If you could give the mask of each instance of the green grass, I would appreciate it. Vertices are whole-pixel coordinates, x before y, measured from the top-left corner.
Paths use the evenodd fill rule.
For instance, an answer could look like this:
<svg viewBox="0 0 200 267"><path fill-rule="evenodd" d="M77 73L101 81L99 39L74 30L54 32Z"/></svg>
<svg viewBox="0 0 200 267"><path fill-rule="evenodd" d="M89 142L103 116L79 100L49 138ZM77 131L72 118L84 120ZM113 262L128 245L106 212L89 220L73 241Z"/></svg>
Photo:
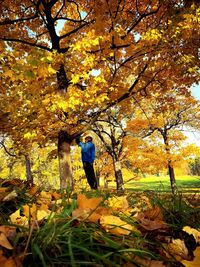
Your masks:
<svg viewBox="0 0 200 267"><path fill-rule="evenodd" d="M136 181L132 181L124 185L128 189L132 189L136 191L140 191L153 190L160 192L161 191L166 192L171 191L170 184L169 176L159 176L161 177L153 176L149 176ZM198 176L177 176L176 178L178 189L179 191L184 192L199 193L200 191L200 177Z"/></svg>

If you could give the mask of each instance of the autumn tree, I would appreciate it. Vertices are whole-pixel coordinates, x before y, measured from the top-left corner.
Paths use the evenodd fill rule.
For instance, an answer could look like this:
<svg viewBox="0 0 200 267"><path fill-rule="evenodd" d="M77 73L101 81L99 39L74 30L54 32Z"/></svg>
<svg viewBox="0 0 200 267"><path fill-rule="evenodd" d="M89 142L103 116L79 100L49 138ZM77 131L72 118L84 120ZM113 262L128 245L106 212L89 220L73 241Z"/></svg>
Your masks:
<svg viewBox="0 0 200 267"><path fill-rule="evenodd" d="M0 5L1 14L0 19L0 42L2 70L1 86L3 90L1 94L3 100L9 99L13 101L13 107L3 104L3 111L0 117L5 121L3 131L12 135L9 128L11 122L16 131L19 131L17 118L21 118L22 126L21 133L38 136L38 143L53 140L58 136L58 151L61 187L72 186L73 182L70 161L70 144L76 135L89 127L81 124L90 118L89 124L95 121L98 116L109 108L140 92L145 95L147 90L156 90L155 82L158 76L169 75L173 72L182 83L192 84L196 80L198 59L197 55L198 45L194 44L199 35L199 26L198 22L199 10L195 5L188 7L178 1L137 1L104 1L98 2L78 1L80 2L54 0L46 1L37 0L11 1L5 0ZM18 105L19 101L23 102L22 109ZM62 24L61 31L57 30L60 23ZM94 70L98 71L99 75L93 74Z"/></svg>
<svg viewBox="0 0 200 267"><path fill-rule="evenodd" d="M178 94L173 93L169 93L164 95L160 94L155 97L151 98L151 97L142 104L141 104L144 121L146 121L146 125L149 125L149 135L157 132L162 138L164 146L166 161L167 159L167 166L170 178L172 192L175 193L177 189L174 170L173 151L173 147L177 145L180 142L186 139L186 138L181 131L185 129L185 127L199 128L199 119L200 113L199 104L197 100L190 96L186 97Z"/></svg>

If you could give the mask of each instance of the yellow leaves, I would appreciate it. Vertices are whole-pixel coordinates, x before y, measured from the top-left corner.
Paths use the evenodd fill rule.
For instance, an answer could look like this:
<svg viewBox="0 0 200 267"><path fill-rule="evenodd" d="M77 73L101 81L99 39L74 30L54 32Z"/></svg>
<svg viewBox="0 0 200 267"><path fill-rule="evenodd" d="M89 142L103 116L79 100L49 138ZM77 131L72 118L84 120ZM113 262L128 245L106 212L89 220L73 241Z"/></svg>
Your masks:
<svg viewBox="0 0 200 267"><path fill-rule="evenodd" d="M184 259L189 259L188 254L188 249L186 248L184 240L178 239L172 239L172 241L169 245L168 243L167 250L168 252L175 257L176 257L177 260Z"/></svg>
<svg viewBox="0 0 200 267"><path fill-rule="evenodd" d="M58 71L53 68L52 67L50 64L48 67L48 72L51 74L56 74L57 72Z"/></svg>
<svg viewBox="0 0 200 267"><path fill-rule="evenodd" d="M11 223L19 225L27 226L28 224L28 218L25 216L21 216L20 213L20 209L18 209L18 210L14 212L14 213L10 215L10 219Z"/></svg>
<svg viewBox="0 0 200 267"><path fill-rule="evenodd" d="M147 41L151 41L153 40L158 41L163 37L162 33L164 33L160 30L156 29L152 29L148 31L142 36L142 39Z"/></svg>
<svg viewBox="0 0 200 267"><path fill-rule="evenodd" d="M0 234L0 246L1 246L10 250L14 249L13 248L13 247L8 240L6 236L2 231Z"/></svg>
<svg viewBox="0 0 200 267"><path fill-rule="evenodd" d="M134 230L133 226L125 222L118 217L117 216L109 215L102 215L100 219L100 223L105 230L110 232L115 235L128 235Z"/></svg>
<svg viewBox="0 0 200 267"><path fill-rule="evenodd" d="M24 134L24 138L27 139L31 139L37 136L37 133L34 131L30 132L26 132L28 133Z"/></svg>
<svg viewBox="0 0 200 267"><path fill-rule="evenodd" d="M194 239L195 237L196 242L200 244L200 231L196 230L197 229L192 228L189 226L184 226L183 228L183 232L184 231L189 234L192 235L193 235Z"/></svg>
<svg viewBox="0 0 200 267"><path fill-rule="evenodd" d="M123 211L129 208L129 206L128 202L126 198L126 196L121 196L119 197L112 197L107 200L108 205L114 210Z"/></svg>
<svg viewBox="0 0 200 267"><path fill-rule="evenodd" d="M191 261L184 260L180 262L186 267L199 267L200 259L200 247L197 247L194 253L194 259Z"/></svg>
<svg viewBox="0 0 200 267"><path fill-rule="evenodd" d="M122 220L118 217L111 214L112 210L105 207L100 206L103 200L101 197L92 198L90 199L85 196L86 195L80 194L77 198L77 204L78 208L77 209L73 211L72 216L74 219L85 220L96 223L100 223L101 226L107 231L111 232L112 234L119 235L129 235L132 231L139 232L135 227L129 224ZM114 197L109 200L108 201L109 205L113 208L113 210L117 210L119 211L121 209L126 210L127 207L128 209L128 203L125 197L120 197L114 198Z"/></svg>

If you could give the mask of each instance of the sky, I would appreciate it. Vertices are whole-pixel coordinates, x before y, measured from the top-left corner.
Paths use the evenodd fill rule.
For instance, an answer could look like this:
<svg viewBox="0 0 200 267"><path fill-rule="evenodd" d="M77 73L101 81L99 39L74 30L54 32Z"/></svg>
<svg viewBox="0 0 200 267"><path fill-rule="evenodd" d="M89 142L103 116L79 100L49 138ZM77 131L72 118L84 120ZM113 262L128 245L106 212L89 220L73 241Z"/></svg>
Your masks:
<svg viewBox="0 0 200 267"><path fill-rule="evenodd" d="M194 85L191 89L193 96L197 98L199 101L200 99L200 84L196 85Z"/></svg>

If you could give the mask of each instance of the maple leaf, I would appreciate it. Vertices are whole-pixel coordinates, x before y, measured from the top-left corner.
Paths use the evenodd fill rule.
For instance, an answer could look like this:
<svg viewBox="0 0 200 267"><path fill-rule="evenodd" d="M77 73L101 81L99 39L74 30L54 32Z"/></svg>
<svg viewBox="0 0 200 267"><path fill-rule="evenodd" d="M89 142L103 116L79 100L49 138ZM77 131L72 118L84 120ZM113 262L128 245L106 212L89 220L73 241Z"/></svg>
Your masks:
<svg viewBox="0 0 200 267"><path fill-rule="evenodd" d="M127 223L119 218L119 217L111 215L102 215L100 219L100 223L105 230L111 232L112 234L119 235L128 235L132 232L131 231L139 232L135 227Z"/></svg>

